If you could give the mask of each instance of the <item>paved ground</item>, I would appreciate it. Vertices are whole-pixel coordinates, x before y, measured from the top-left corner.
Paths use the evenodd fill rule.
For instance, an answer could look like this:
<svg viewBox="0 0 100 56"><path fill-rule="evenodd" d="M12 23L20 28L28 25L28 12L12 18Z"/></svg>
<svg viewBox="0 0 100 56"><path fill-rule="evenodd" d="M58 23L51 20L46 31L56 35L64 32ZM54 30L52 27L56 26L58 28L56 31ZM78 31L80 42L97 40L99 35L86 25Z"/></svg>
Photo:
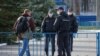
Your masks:
<svg viewBox="0 0 100 56"><path fill-rule="evenodd" d="M74 38L74 51L72 52L72 56L96 56L96 34L92 33L94 34L80 34L76 35L76 38ZM30 51L32 56L45 56L44 49L44 39L42 39L42 41L31 40L30 43ZM1 46L0 49L0 56L18 56L18 45L9 45L5 46ZM57 46L56 44L56 49L55 56L57 56ZM49 53L51 53L50 51Z"/></svg>

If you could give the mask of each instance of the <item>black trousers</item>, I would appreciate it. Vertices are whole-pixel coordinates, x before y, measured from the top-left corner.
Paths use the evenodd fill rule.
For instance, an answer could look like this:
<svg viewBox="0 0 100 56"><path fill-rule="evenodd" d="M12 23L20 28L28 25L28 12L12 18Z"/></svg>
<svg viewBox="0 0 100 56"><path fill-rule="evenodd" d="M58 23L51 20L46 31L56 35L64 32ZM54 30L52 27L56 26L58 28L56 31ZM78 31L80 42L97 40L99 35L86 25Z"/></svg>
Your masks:
<svg viewBox="0 0 100 56"><path fill-rule="evenodd" d="M66 56L71 56L70 46L69 39L69 33L58 33L57 43L58 47L58 56L65 56L66 53L68 55Z"/></svg>
<svg viewBox="0 0 100 56"><path fill-rule="evenodd" d="M45 39L45 51L47 56L48 56L48 54L49 42L51 42L52 48L52 56L54 55L55 49L55 34L45 34L46 38Z"/></svg>
<svg viewBox="0 0 100 56"><path fill-rule="evenodd" d="M71 49L69 50L73 51L73 34L70 34L69 43L70 41L70 47Z"/></svg>

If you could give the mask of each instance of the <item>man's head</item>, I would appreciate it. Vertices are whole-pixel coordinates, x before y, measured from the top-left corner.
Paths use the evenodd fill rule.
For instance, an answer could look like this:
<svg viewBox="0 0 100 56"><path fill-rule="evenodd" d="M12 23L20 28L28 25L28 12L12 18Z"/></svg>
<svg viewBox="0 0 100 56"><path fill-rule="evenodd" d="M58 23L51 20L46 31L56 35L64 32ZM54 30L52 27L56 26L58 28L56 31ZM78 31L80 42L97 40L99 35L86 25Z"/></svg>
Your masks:
<svg viewBox="0 0 100 56"><path fill-rule="evenodd" d="M73 13L73 9L71 8L69 8L67 13L68 15L72 15Z"/></svg>
<svg viewBox="0 0 100 56"><path fill-rule="evenodd" d="M23 14L27 14L31 16L32 12L28 9L25 9L23 13Z"/></svg>
<svg viewBox="0 0 100 56"><path fill-rule="evenodd" d="M59 14L64 11L63 7L59 7L57 10L57 14Z"/></svg>
<svg viewBox="0 0 100 56"><path fill-rule="evenodd" d="M51 17L53 16L53 11L51 10L48 12L48 16Z"/></svg>

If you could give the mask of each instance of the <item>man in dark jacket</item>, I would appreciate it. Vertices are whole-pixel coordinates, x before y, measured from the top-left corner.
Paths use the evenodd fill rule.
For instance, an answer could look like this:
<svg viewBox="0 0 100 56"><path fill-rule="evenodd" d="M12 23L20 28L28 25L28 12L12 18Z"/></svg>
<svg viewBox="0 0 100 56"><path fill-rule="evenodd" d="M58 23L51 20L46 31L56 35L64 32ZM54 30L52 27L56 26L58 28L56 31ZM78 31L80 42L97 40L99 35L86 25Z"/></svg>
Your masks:
<svg viewBox="0 0 100 56"><path fill-rule="evenodd" d="M57 40L58 50L58 56L65 56L65 52L63 51L66 51L67 55L67 56L71 56L69 42L69 36L70 32L69 34L70 28L70 21L66 13L65 13L63 8L61 7L60 6L57 10L58 17L57 18L55 21L54 26L57 32L57 36L58 36Z"/></svg>
<svg viewBox="0 0 100 56"><path fill-rule="evenodd" d="M70 29L70 39L69 37L70 43L71 51L73 51L73 34L76 33L77 33L78 29L78 23L76 18L73 14L73 10L70 8L69 8L67 13L70 19L71 28Z"/></svg>
<svg viewBox="0 0 100 56"><path fill-rule="evenodd" d="M48 51L49 45L49 40L51 42L52 48L52 56L54 56L55 48L55 30L53 26L53 25L55 21L55 17L53 16L53 12L50 12L49 10L47 17L45 17L42 23L42 32L44 32L46 37L45 42L45 51L47 56L49 55Z"/></svg>

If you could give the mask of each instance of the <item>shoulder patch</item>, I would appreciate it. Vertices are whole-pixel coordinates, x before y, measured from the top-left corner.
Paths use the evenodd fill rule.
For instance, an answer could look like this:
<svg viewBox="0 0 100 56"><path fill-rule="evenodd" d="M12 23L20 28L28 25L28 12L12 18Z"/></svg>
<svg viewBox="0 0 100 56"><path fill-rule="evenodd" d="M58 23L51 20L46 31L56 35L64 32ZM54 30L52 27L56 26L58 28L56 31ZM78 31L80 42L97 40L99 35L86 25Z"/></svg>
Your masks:
<svg viewBox="0 0 100 56"><path fill-rule="evenodd" d="M62 21L69 21L71 20L66 19L62 19Z"/></svg>

